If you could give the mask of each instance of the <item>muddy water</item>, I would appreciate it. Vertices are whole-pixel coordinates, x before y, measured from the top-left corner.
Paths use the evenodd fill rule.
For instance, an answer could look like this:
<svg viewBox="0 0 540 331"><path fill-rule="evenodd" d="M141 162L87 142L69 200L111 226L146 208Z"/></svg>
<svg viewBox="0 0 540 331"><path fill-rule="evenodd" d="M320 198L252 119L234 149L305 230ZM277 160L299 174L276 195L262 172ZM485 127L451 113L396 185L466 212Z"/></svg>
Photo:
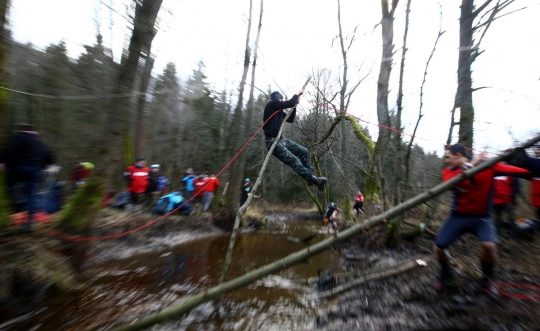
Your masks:
<svg viewBox="0 0 540 331"><path fill-rule="evenodd" d="M225 257L229 236L219 236L192 241L178 246L170 250L134 256L128 259L108 262L85 271L92 276L87 280L88 288L75 295L60 297L36 307L31 312L0 324L7 330L104 330L121 323L131 323L142 315L157 312L175 303L181 302L186 295L193 294L217 284ZM335 268L339 272L340 256L334 251L327 251L313 257L308 261L261 280L245 288L229 294L222 298L217 305L213 303L203 304L184 317L153 327L157 330L305 330L314 328L314 313L318 303L310 298L311 290L294 284L289 280L315 276L318 268L326 269ZM297 221L280 224L264 230L240 235L237 240L233 257L234 263L229 270L229 279L276 260L307 246L298 240L316 232L320 233L310 243L324 239L325 235L321 223Z"/></svg>

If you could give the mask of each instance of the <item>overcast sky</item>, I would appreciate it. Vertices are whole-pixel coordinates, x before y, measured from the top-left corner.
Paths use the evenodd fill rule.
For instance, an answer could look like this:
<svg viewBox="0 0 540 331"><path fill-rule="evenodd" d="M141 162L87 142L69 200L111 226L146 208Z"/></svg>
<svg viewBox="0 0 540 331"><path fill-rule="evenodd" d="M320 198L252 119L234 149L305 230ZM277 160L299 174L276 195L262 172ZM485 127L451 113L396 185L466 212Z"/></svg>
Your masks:
<svg viewBox="0 0 540 331"><path fill-rule="evenodd" d="M473 93L476 112L475 133L475 148L494 151L513 146L514 140L522 141L539 132L540 114L540 23L540 0L517 0L510 10L529 7L495 22L485 36L481 48L485 51L473 65L473 87L489 87ZM159 30L153 44L153 52L156 56L155 74L159 74L167 62L175 62L181 79L185 80L200 60L204 61L209 83L218 90L236 88L241 75L249 5L249 0L222 1L218 0L164 0ZM446 140L456 88L459 38L459 1L441 1L442 6L435 0L412 0L404 84L404 122L406 132L411 132L418 116L419 92L426 63L439 29L441 9L443 34L431 62L424 91L424 114L417 135L425 139L416 141L428 151L440 151ZM265 4L256 79L256 85L264 90L270 85L272 90L278 89L274 81L290 96L299 89L312 70L327 68L339 75L342 64L341 51L337 42L331 42L338 33L337 14L337 0L267 0ZM14 39L20 42L30 42L40 49L62 40L66 42L70 56L76 59L83 50L82 45L94 44L97 27L117 60L128 40L127 0L11 0L10 24ZM355 83L372 68L372 72L353 96L349 112L370 122L376 123L376 84L380 64L382 43L380 27L376 27L381 17L380 3L376 1L341 0L343 33L350 37L357 26L355 41L348 55L351 85ZM389 105L395 107L403 35L406 0L401 0L396 12L394 41L395 47ZM259 0L254 0L252 38L253 44L259 13ZM370 132L376 136L377 127L369 125ZM302 107L311 106L305 98Z"/></svg>

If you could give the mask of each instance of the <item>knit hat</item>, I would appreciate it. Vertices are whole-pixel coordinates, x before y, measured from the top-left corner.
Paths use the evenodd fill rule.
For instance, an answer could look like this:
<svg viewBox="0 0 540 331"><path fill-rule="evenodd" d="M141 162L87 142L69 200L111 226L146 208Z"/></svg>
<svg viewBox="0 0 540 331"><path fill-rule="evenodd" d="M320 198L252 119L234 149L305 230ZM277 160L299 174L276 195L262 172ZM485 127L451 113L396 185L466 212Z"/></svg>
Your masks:
<svg viewBox="0 0 540 331"><path fill-rule="evenodd" d="M145 161L146 161L146 158L142 157L140 157L136 159L136 162Z"/></svg>
<svg viewBox="0 0 540 331"><path fill-rule="evenodd" d="M250 180L249 178L248 178L246 178L244 182L246 183L251 181Z"/></svg>
<svg viewBox="0 0 540 331"><path fill-rule="evenodd" d="M277 91L275 91L271 93L270 98L271 100L276 101L283 100L283 97L281 93Z"/></svg>

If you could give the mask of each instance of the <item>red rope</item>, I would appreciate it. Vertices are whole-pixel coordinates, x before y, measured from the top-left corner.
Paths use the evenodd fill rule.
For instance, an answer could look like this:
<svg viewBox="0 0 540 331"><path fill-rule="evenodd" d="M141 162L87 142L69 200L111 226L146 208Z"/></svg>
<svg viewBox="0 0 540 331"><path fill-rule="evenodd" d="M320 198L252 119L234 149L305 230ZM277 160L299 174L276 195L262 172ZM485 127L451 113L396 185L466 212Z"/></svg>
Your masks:
<svg viewBox="0 0 540 331"><path fill-rule="evenodd" d="M160 217L137 228L121 233L97 237L80 237L67 234L55 229L51 230L51 234L54 236L67 241L93 241L118 238L141 230L165 218L178 210L187 203L194 199L196 197L193 197L188 200L183 202L180 206L167 214ZM357 120L368 124L377 126L404 135L433 143L436 142L410 134L409 134L394 128L376 123L372 123L361 118L334 107L316 102L312 102L319 106L320 106L332 109L335 111L344 113L349 115ZM271 115L258 129L243 146L223 168L218 173L215 177L219 177L232 163L239 155L250 143L272 117L280 111L280 109ZM469 150L474 151L474 149L466 147ZM206 187L207 184L202 188Z"/></svg>
<svg viewBox="0 0 540 331"><path fill-rule="evenodd" d="M439 143L428 139L419 137L415 135L407 133L391 127L375 123L370 122L346 112L346 111L330 106L326 104L322 104L314 101L316 105L332 109L333 111L344 113L360 121L368 124L373 125L389 130L393 131L402 135L404 135L421 140L422 140L436 144L440 144ZM467 147L464 147L467 149L471 151L476 151L475 149ZM444 146L449 146L448 144L444 144ZM491 154L496 154L494 153L488 153Z"/></svg>
<svg viewBox="0 0 540 331"><path fill-rule="evenodd" d="M536 286L528 284L513 282L497 282L494 284L500 293L508 297L520 300L535 300L540 299L540 286ZM506 288L511 288L520 288L529 290L537 292L539 294L529 293L516 293L510 292L503 290Z"/></svg>
<svg viewBox="0 0 540 331"><path fill-rule="evenodd" d="M141 230L152 225L174 213L186 204L195 198L194 196L188 200L183 202L180 206L168 213L141 226L131 230L125 232L97 237L93 236L88 237L74 236L63 232L56 229L51 229L51 235L66 241L77 242L83 242L96 241L110 239L115 239ZM225 166L216 174L216 178L220 176L244 150L251 142L262 129L267 122L276 114L282 110L278 110L271 115L257 130L250 138ZM207 182L201 189L204 189L208 184Z"/></svg>

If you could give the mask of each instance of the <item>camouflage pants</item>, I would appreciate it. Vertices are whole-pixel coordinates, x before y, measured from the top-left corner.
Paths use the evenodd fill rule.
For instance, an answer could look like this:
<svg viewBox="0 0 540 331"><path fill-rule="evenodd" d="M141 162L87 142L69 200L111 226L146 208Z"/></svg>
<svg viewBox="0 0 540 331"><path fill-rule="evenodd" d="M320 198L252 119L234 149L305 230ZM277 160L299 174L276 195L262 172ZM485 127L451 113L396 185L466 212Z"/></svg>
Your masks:
<svg viewBox="0 0 540 331"><path fill-rule="evenodd" d="M309 151L302 146L292 141L283 138L277 143L273 153L274 156L282 162L293 169L298 174L309 183L311 182L311 178L313 174L313 167L311 163ZM269 150L274 140L274 138L266 140L266 148Z"/></svg>

